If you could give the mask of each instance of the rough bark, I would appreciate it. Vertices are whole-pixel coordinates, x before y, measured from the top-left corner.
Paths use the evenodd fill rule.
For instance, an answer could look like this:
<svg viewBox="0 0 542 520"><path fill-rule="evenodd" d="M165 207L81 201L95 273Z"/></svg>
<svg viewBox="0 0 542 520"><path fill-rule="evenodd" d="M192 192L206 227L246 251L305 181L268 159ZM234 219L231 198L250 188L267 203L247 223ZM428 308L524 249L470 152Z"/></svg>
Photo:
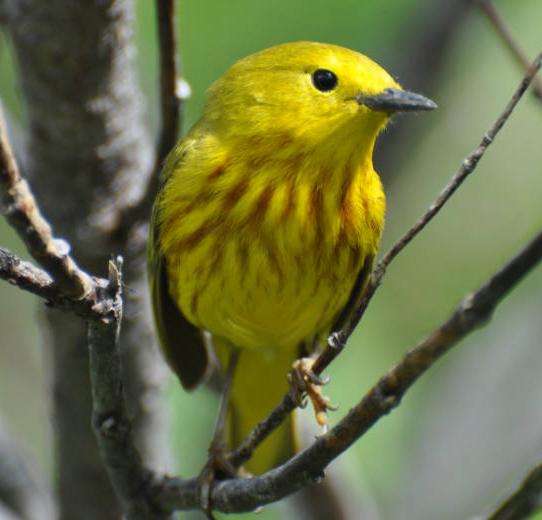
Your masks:
<svg viewBox="0 0 542 520"><path fill-rule="evenodd" d="M126 283L129 288L122 340L129 411L133 417L136 440L146 462L155 467L163 465L161 415L157 399L157 359L149 350L151 341L140 291L143 285L142 262L130 257L128 248L111 233L121 212L137 201L152 165L150 141L144 130L140 95L135 78L133 32L133 4L128 0L90 0L85 2L25 0L5 0L2 10L18 63L20 82L26 106L28 138L23 165L25 173L57 235L68 240L79 264L93 273L104 274L111 253L126 255ZM88 370L86 325L75 317L48 310L44 313L48 329L46 336L53 367L55 442L61 518L116 519L120 517L118 503L111 490L90 425L91 409Z"/></svg>

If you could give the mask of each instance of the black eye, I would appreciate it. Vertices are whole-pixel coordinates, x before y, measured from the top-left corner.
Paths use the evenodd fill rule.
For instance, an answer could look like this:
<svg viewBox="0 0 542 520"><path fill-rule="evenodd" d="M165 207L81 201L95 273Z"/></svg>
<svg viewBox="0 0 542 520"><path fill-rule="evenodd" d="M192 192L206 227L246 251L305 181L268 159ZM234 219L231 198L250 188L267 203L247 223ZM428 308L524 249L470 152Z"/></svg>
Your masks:
<svg viewBox="0 0 542 520"><path fill-rule="evenodd" d="M325 92L332 90L337 86L338 80L337 76L331 71L326 69L317 69L312 75L312 81L314 86L319 90Z"/></svg>

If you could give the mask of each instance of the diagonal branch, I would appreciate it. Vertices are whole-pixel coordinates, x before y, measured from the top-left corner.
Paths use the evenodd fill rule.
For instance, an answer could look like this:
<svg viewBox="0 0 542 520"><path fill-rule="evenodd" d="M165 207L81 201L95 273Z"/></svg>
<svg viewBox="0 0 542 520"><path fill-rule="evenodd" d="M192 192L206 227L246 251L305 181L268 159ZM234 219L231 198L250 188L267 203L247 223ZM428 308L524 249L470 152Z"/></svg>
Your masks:
<svg viewBox="0 0 542 520"><path fill-rule="evenodd" d="M8 141L3 120L0 116L0 181L2 212L9 223L16 231L32 256L48 273L65 294L75 298L84 297L92 288L92 283L88 276L80 270L73 259L69 256L67 243L54 238L50 227L41 214L27 183L20 175L13 153Z"/></svg>
<svg viewBox="0 0 542 520"><path fill-rule="evenodd" d="M321 436L309 447L281 466L262 475L248 480L240 479L227 480L216 484L211 497L214 508L226 512L250 511L257 507L280 499L294 492L309 482L319 480L328 464L348 448L363 435L381 418L397 407L406 391L439 359L478 327L487 324L497 306L508 294L530 271L533 267L542 261L542 231L523 250L475 292L465 297L448 319L405 355L399 363L385 374L335 427L326 434ZM196 482L168 479L154 489L155 500L163 506L172 509L185 509L188 503L197 501L197 491L192 490Z"/></svg>
<svg viewBox="0 0 542 520"><path fill-rule="evenodd" d="M466 179L474 170L482 157L510 116L540 69L542 62L542 52L530 66L529 70L503 111L482 139L478 147L466 157L459 168L434 202L413 226L399 239L379 262L373 272L371 279L359 304L348 321L342 329L333 333L328 340L327 348L317 358L312 368L313 372L318 375L322 373L344 348L348 339L359 323L372 298L379 287L389 265L406 246L413 240L438 213ZM251 433L232 454L231 459L235 465L240 465L250 458L254 450L284 419L297 405L292 393L288 393L266 419L257 424Z"/></svg>
<svg viewBox="0 0 542 520"><path fill-rule="evenodd" d="M522 68L522 70L528 70L530 66L530 60L527 54L513 35L510 29L506 24L503 18L497 10L492 0L474 0L485 14L495 30L511 53L515 60ZM542 81L537 77L533 82L533 92L538 99L542 101Z"/></svg>
<svg viewBox="0 0 542 520"><path fill-rule="evenodd" d="M223 511L245 511L286 496L312 480L319 479L328 463L345 450L379 419L397 405L405 392L433 363L476 327L486 322L497 305L542 257L542 232L533 242L475 293L467 297L446 322L405 356L401 362L382 378L343 420L327 434L321 437L309 448L278 468L254 479L235 479L217 483L213 491L212 500L214 507ZM94 315L89 324L89 343L91 359L91 377L94 400L94 424L100 446L113 482L130 519L164 519L172 509L197 508L199 503L199 483L193 480L165 479L159 483L155 482L153 474L142 466L140 458L133 444L124 402L121 381L120 355L117 343L118 329L121 317L121 291L120 263L110 263L110 278L95 289L99 299L93 306Z"/></svg>
<svg viewBox="0 0 542 520"><path fill-rule="evenodd" d="M510 100L501 114L483 137L479 145L463 161L460 167L430 207L408 231L399 239L379 262L373 272L371 281L364 296L362 301L345 327L329 343L325 353L316 362L313 369L318 375L336 356L336 352L341 350L344 344L358 324L375 292L380 284L389 265L397 256L427 225L440 211L466 179L475 169L478 163L508 119L540 69L542 65L542 53L540 53L533 62Z"/></svg>
<svg viewBox="0 0 542 520"><path fill-rule="evenodd" d="M499 506L497 510L488 516L486 520L521 520L542 509L542 463L532 470L522 483L515 493L508 498Z"/></svg>

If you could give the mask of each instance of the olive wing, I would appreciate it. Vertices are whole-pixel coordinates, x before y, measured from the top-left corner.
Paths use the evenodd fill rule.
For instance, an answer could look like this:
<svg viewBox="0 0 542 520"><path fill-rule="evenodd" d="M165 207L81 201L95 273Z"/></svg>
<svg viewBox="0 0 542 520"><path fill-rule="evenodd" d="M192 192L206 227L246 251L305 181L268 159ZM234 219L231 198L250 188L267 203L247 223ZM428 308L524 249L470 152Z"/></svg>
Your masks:
<svg viewBox="0 0 542 520"><path fill-rule="evenodd" d="M155 323L159 338L161 349L168 363L178 376L184 388L188 390L193 389L204 378L208 363L208 356L202 331L188 321L182 313L170 294L166 260L160 252L159 240L160 234L157 203L155 203L151 224L151 229L148 248L148 265L151 299ZM186 142L181 142L167 159L162 176L160 190L165 185L172 170L181 166L187 149ZM159 192L157 200L161 197Z"/></svg>

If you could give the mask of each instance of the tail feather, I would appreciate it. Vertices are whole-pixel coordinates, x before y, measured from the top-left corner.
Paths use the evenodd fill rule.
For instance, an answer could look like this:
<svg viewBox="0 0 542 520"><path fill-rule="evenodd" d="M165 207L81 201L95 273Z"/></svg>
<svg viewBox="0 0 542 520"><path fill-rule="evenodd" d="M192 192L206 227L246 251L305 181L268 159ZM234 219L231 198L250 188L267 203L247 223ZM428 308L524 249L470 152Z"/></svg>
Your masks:
<svg viewBox="0 0 542 520"><path fill-rule="evenodd" d="M273 408L277 405L288 389L287 375L297 352L287 352L280 350L267 353L243 349L240 354L233 380L232 392L226 428L229 445L234 448L239 445L259 422L266 418ZM298 451L299 445L296 427L295 414L291 414L255 451L253 457L243 466L251 473L260 474L286 461Z"/></svg>
<svg viewBox="0 0 542 520"><path fill-rule="evenodd" d="M293 456L299 449L295 420L295 412L292 412L274 432L259 445L251 459L244 464L244 467L251 473L255 475L261 474L283 463ZM230 430L230 444L235 447L239 445L246 437L256 424L249 420L244 420L249 414L244 414L242 409L239 409L233 404L230 409L231 413L229 420Z"/></svg>

